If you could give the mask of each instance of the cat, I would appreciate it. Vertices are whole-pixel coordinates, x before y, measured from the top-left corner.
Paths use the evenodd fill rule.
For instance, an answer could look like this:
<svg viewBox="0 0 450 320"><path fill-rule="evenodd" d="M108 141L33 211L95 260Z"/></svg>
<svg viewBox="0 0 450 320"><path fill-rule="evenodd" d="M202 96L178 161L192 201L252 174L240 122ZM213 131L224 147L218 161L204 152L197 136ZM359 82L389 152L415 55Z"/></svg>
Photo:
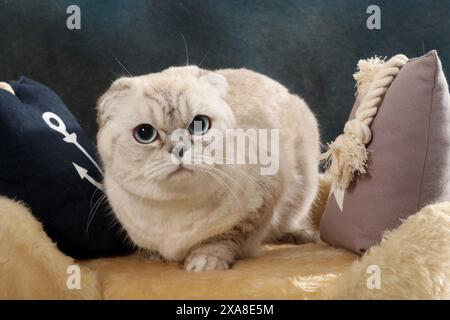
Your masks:
<svg viewBox="0 0 450 320"><path fill-rule="evenodd" d="M118 78L100 98L97 105L97 118L99 127L97 142L104 169L104 185L109 202L116 216L136 246L148 252L150 256L183 263L186 271L204 271L229 269L238 258L257 256L261 243L282 241L298 243L313 241L317 238L308 215L318 189L319 179L319 130L315 116L304 101L277 82L261 74L245 69L226 69L211 71L192 66L170 68L161 72L140 76ZM278 130L278 148L265 147L271 157L279 162L272 174L261 174L262 164L189 163L186 155L189 150L194 159L201 157L187 144L202 137L202 145L211 144L210 132L224 132L230 129L263 129ZM181 129L186 140L182 143L172 137L174 132ZM212 159L227 156L213 154Z"/></svg>

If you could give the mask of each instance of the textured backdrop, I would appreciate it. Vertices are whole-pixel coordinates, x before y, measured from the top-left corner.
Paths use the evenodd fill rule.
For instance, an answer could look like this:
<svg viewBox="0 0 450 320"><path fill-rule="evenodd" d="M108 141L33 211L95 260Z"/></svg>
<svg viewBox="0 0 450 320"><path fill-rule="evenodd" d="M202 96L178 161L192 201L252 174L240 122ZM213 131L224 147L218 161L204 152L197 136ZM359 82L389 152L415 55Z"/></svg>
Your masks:
<svg viewBox="0 0 450 320"><path fill-rule="evenodd" d="M97 98L123 70L116 61L116 56L133 75L157 71L172 65L181 65L187 62L182 34L187 40L190 63L201 63L204 68L247 67L268 75L283 83L293 92L301 95L309 103L319 119L322 129L322 141L329 141L339 133L351 108L355 90L352 76L358 59L372 55L391 56L400 52L412 57L432 49L438 49L448 76L450 69L450 0L378 0L374 1L356 0L226 0L135 0L131 1L119 0L0 0L0 79L5 80L14 79L23 74L50 86L62 97L92 138L95 134L96 128L94 107ZM71 31L66 28L66 8L72 4L80 5L82 29ZM366 25L366 9L371 3L381 7L381 30L367 30Z"/></svg>

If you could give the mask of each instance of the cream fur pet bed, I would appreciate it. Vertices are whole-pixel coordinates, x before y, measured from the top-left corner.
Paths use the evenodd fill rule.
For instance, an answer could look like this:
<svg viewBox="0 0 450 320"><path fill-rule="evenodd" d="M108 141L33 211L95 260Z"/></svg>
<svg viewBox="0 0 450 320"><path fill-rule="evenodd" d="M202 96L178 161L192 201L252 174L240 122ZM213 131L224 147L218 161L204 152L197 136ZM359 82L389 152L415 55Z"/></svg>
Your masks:
<svg viewBox="0 0 450 320"><path fill-rule="evenodd" d="M77 263L60 252L47 236L39 224L24 206L8 199L0 198L0 299L216 299L450 299L450 202L435 204L425 208L405 221L399 228L386 235L382 243L360 258L349 252L331 247L323 243L298 246L266 246L260 258L238 261L232 270L202 273L190 273L183 271L179 265L148 261L139 256L93 260L78 263L81 272L81 289L67 289L68 267ZM328 182L322 181L322 200L326 200L329 188ZM374 280L374 268L379 270L379 289ZM320 218L323 202L316 207L316 218Z"/></svg>

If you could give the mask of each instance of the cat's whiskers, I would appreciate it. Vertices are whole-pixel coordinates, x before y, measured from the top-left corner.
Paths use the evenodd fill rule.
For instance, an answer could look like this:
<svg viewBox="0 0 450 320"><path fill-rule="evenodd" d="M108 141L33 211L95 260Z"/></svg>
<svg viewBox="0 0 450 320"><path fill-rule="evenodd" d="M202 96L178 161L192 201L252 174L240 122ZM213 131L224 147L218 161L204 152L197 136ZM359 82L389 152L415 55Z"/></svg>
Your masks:
<svg viewBox="0 0 450 320"><path fill-rule="evenodd" d="M128 70L120 61L117 56L114 56L114 57L117 62L126 73L131 77L133 77L133 76Z"/></svg>
<svg viewBox="0 0 450 320"><path fill-rule="evenodd" d="M159 159L154 161L143 167L133 167L121 174L124 176L133 173L124 179L122 183L131 181L141 176L149 181L159 176L163 176L167 168L173 169L171 165L167 164L167 159ZM244 191L245 189L239 181L238 181L229 174L217 168L214 165L204 164L202 165L197 165L196 167L198 171L208 175L211 177L225 189L238 201L235 202L239 203L239 199L233 190L228 185L229 182ZM240 170L232 165L228 165L227 169L235 173L245 177L266 190L270 190L266 185L262 183L249 173L244 170ZM95 214L104 201L107 201L107 195L103 194L92 206L88 218L87 227L87 231L95 216ZM205 160L211 162L217 161L218 158L209 157L202 155L204 156L194 156L193 159ZM115 185L110 188L110 192L122 185L113 181L112 181ZM138 204L141 205L142 197L139 196ZM134 209L137 210L138 206Z"/></svg>
<svg viewBox="0 0 450 320"><path fill-rule="evenodd" d="M167 175L167 174L171 172L172 166L171 166L167 164L166 165L162 165L157 168L154 169L146 174L145 177L149 180L151 180L158 177L159 179L161 176L165 178Z"/></svg>
<svg viewBox="0 0 450 320"><path fill-rule="evenodd" d="M233 171L242 176L242 175L246 177L256 184L260 186L264 191L270 191L270 190L269 186L268 186L256 178L251 173L244 171L246 170L241 170L237 168L236 168L232 165L226 167L229 169Z"/></svg>
<svg viewBox="0 0 450 320"><path fill-rule="evenodd" d="M189 66L189 55L187 41L184 35L182 33L180 34L184 42L186 57L186 66Z"/></svg>
<svg viewBox="0 0 450 320"><path fill-rule="evenodd" d="M90 212L88 216L86 231L88 232L90 224L91 224L95 216L95 214L103 203L103 202L107 201L107 195L105 192L103 195L99 197L95 203L91 206ZM135 175L131 175L122 180L122 183L125 183L135 179L141 174L140 172L136 172L136 174ZM126 175L134 171L139 171L142 170L140 168L136 167L132 167L124 172L123 175ZM121 186L121 184L114 182L116 181L111 180L110 182L116 185L113 185L115 186L109 188L109 192L110 192ZM162 159L160 159L155 162L157 163L161 163L166 162ZM159 167L154 170L157 171ZM151 164L154 165L155 161ZM97 190L96 190L93 195L94 195Z"/></svg>
<svg viewBox="0 0 450 320"><path fill-rule="evenodd" d="M237 205L238 203L242 210L242 208L240 204L239 198L231 188L229 187L226 178L232 184L237 185L242 191L246 190L233 178L224 172L216 168L212 165L205 165L201 167L199 167L207 173L214 179L224 188L235 198Z"/></svg>
<svg viewBox="0 0 450 320"><path fill-rule="evenodd" d="M208 51L203 57L199 63L198 66L200 68L202 64L208 55L209 53Z"/></svg>
<svg viewBox="0 0 450 320"><path fill-rule="evenodd" d="M95 205L91 206L90 212L88 216L86 230L87 233L89 230L90 224L91 224L94 218L96 213L102 204L106 201L107 201L107 194L105 191L94 204ZM111 191L119 187L121 187L121 185L117 183L112 181L115 185L109 189ZM125 180L124 180L125 182L127 181Z"/></svg>
<svg viewBox="0 0 450 320"><path fill-rule="evenodd" d="M240 203L239 199L232 189L227 185L227 181L224 180L220 175L213 171L209 171L207 170L211 168L209 167L203 167L203 168L199 170L202 170L217 182L224 190L228 191L235 200L235 202L230 202L233 208L234 211L235 209L235 205L236 203L239 207L240 211L242 211L242 207Z"/></svg>

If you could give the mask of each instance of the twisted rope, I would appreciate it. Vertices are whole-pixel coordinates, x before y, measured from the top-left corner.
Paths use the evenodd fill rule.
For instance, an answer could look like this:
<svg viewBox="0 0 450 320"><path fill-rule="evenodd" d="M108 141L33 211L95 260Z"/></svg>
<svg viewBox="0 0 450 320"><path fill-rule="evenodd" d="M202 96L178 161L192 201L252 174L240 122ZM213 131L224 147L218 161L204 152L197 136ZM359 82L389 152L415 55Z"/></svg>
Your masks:
<svg viewBox="0 0 450 320"><path fill-rule="evenodd" d="M365 174L367 165L368 153L366 146L372 140L372 132L370 127L386 92L404 64L407 62L408 58L403 55L396 55L388 61L384 62L378 59L362 60L358 65L360 71L354 75L358 86L358 96L361 101L360 105L356 111L354 119L348 121L345 125L343 133L337 137L335 141L327 145L327 151L322 155L322 159L326 160L327 168L326 175L331 176L333 182L341 189L346 189L353 180L356 173L361 174Z"/></svg>

